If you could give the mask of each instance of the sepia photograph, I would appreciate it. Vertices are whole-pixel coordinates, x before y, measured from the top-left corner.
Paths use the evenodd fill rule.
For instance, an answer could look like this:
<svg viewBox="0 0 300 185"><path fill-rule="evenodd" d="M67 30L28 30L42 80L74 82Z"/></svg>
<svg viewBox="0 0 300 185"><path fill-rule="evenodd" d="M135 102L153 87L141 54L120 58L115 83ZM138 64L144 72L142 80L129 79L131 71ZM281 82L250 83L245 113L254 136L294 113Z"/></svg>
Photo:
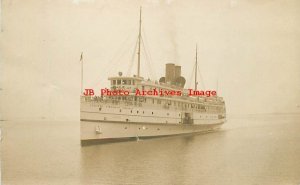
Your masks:
<svg viewBox="0 0 300 185"><path fill-rule="evenodd" d="M0 0L0 184L5 185L233 185L300 185L300 0L81 0Z"/></svg>

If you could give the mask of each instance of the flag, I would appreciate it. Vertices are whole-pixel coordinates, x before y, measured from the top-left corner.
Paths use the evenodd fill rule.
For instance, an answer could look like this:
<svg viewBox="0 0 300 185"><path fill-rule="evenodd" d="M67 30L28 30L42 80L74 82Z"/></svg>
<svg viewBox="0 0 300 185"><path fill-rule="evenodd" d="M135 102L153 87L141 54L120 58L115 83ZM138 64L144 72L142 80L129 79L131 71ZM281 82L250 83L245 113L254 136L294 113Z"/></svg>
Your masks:
<svg viewBox="0 0 300 185"><path fill-rule="evenodd" d="M80 62L82 62L83 58L83 53L82 51L80 58Z"/></svg>

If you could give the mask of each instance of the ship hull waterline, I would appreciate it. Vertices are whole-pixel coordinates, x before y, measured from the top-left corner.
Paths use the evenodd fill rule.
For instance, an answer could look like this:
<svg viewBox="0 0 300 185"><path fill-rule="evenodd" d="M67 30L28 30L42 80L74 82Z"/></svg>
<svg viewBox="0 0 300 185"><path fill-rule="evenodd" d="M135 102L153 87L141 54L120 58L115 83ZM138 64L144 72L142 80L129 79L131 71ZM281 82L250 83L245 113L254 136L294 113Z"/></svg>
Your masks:
<svg viewBox="0 0 300 185"><path fill-rule="evenodd" d="M100 144L120 142L136 140L145 139L164 137L176 136L183 135L191 135L210 132L218 130L225 121L224 119L216 120L216 123L204 124L188 124L156 123L148 123L126 122L120 122L97 120L93 120L81 119L80 123L81 135L81 145L84 146L96 144Z"/></svg>

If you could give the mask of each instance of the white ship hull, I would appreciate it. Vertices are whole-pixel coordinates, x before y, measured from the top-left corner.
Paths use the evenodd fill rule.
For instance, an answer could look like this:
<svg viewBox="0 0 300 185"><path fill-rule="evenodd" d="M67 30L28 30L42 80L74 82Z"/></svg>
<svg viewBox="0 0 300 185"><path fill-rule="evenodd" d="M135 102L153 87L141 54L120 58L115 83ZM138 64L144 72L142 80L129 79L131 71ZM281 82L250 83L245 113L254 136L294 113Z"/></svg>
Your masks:
<svg viewBox="0 0 300 185"><path fill-rule="evenodd" d="M204 117L202 113L202 119L195 120L193 124L184 124L181 122L182 118L178 118L170 117L170 118L159 116L159 115L170 113L168 114L172 115L180 113L180 110L165 110L155 111L158 116L148 117L147 115L143 116L133 115L125 115L113 113L102 113L91 110L97 110L90 106L89 111L83 110L81 112L81 145L87 145L97 143L119 142L120 141L134 140L142 138L164 137L167 136L187 134L193 134L203 132L207 132L215 130L219 128L225 121L225 119L218 119L218 117L214 115L205 116ZM146 122L146 120L161 120L158 122ZM145 120L141 122L136 120L141 120L141 119ZM149 112L148 109L145 113Z"/></svg>
<svg viewBox="0 0 300 185"><path fill-rule="evenodd" d="M217 129L221 126L224 121L219 121L219 123L211 124L192 125L188 125L180 124L182 125L174 124L156 124L134 123L118 123L108 122L86 121L81 121L81 144L85 145L97 143L103 143L124 141L143 138L148 138L168 136L186 134L191 134L203 132L207 132L212 131Z"/></svg>

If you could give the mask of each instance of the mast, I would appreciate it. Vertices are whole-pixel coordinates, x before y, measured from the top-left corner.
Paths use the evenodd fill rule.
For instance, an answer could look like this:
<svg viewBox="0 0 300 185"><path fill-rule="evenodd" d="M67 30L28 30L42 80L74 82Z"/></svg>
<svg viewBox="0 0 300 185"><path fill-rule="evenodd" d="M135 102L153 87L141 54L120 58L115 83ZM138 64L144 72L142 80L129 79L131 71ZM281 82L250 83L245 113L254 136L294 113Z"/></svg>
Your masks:
<svg viewBox="0 0 300 185"><path fill-rule="evenodd" d="M138 38L139 36L138 41L138 65L137 72L137 76L140 77L140 57L141 51L140 53L141 41L141 25L142 21L141 19L142 7L140 7L140 13L139 28L139 34Z"/></svg>
<svg viewBox="0 0 300 185"><path fill-rule="evenodd" d="M197 43L196 46L196 56L195 69L195 89L194 89L196 92L197 88L197 72L198 68L197 65L198 67L197 60Z"/></svg>

